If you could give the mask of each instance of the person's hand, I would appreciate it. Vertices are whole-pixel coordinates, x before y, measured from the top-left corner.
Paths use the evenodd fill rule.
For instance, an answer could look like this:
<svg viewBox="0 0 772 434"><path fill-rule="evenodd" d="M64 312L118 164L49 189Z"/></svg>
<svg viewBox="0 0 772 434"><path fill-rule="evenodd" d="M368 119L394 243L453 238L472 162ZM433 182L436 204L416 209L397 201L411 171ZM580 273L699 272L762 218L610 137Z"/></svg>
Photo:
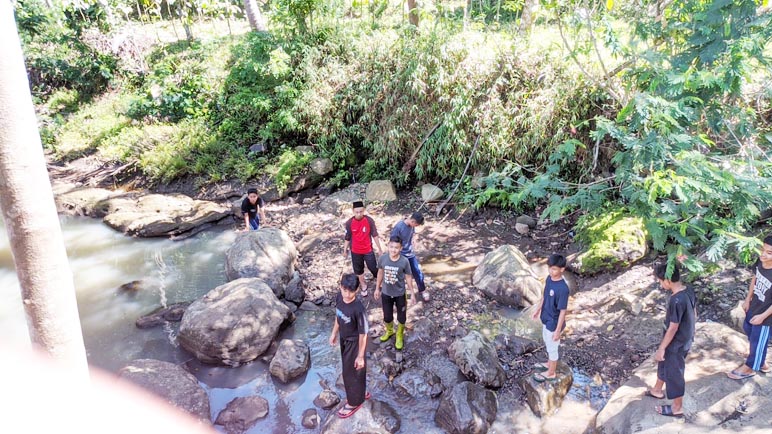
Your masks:
<svg viewBox="0 0 772 434"><path fill-rule="evenodd" d="M541 309L537 309L532 313L531 318L535 320L539 317Z"/></svg>
<svg viewBox="0 0 772 434"><path fill-rule="evenodd" d="M343 253L344 260L348 258L348 253L344 248Z"/></svg>
<svg viewBox="0 0 772 434"><path fill-rule="evenodd" d="M378 288L376 288L373 295L375 299L379 299L381 296L381 290Z"/></svg>
<svg viewBox="0 0 772 434"><path fill-rule="evenodd" d="M761 315L754 315L749 321L750 324L755 325L760 325L764 322L765 318Z"/></svg>
<svg viewBox="0 0 772 434"><path fill-rule="evenodd" d="M654 357L656 362L657 361L660 362L664 361L665 357L665 350L663 349L658 349L655 353Z"/></svg>
<svg viewBox="0 0 772 434"><path fill-rule="evenodd" d="M337 342L337 335L334 333L330 335L329 342L331 346L334 346Z"/></svg>
<svg viewBox="0 0 772 434"><path fill-rule="evenodd" d="M746 299L745 299L742 304L742 309L747 313L750 307L750 300Z"/></svg>
<svg viewBox="0 0 772 434"><path fill-rule="evenodd" d="M361 369L365 367L365 362L364 357L357 357L354 365L355 369L357 370Z"/></svg>
<svg viewBox="0 0 772 434"><path fill-rule="evenodd" d="M556 330L553 334L553 341L557 342L560 341L561 336L561 332Z"/></svg>

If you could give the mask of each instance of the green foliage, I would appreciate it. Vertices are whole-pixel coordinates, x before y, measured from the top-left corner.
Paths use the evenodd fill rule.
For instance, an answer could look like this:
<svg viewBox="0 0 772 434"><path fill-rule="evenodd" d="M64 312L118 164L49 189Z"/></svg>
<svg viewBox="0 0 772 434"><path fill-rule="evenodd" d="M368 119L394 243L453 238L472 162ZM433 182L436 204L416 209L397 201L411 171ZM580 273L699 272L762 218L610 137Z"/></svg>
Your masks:
<svg viewBox="0 0 772 434"><path fill-rule="evenodd" d="M269 168L269 172L273 173L273 179L278 191L281 192L285 191L291 181L300 173L305 169L313 157L311 153L300 153L291 148L283 152L279 157L275 165Z"/></svg>
<svg viewBox="0 0 772 434"><path fill-rule="evenodd" d="M584 215L577 221L576 228L577 239L587 247L580 257L581 267L579 272L593 274L602 271L612 271L620 267L627 267L633 262L643 257L647 250L648 236L642 218L633 216L628 210L612 205L597 208L592 212Z"/></svg>

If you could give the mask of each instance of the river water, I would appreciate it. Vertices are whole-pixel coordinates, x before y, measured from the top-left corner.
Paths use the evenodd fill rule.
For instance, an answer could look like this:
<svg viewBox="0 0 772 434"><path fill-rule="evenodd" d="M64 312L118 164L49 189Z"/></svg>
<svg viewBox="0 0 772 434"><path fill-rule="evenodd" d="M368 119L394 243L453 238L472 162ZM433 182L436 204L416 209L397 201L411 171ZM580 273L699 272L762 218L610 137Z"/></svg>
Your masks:
<svg viewBox="0 0 772 434"><path fill-rule="evenodd" d="M135 358L151 358L185 365L198 379L209 394L212 420L235 397L260 395L269 401L270 415L256 424L248 433L292 433L313 432L300 426L301 414L306 408L314 408L312 401L322 389L319 383L320 376L333 385L339 373L340 360L338 348L327 344L333 313L326 310L311 312L298 311L296 321L278 337L303 339L311 349L312 367L306 375L286 385L273 380L264 362L255 362L239 368L214 367L200 364L176 344L177 325L143 330L134 327L135 319L161 306L195 299L226 281L224 270L225 253L238 235L231 229L212 229L182 241L130 238L116 232L94 219L62 216L61 220L66 247L74 278L85 344L90 364L114 372ZM582 432L574 428L556 425L555 420L588 421L607 398L608 388L580 372L575 372L575 384L566 403L556 417L540 420L503 396L499 397L499 414L491 432L539 432L557 429L561 432ZM0 228L0 328L4 342L20 344L29 340L12 259L4 226ZM406 402L386 387L380 399L391 403L400 413L403 433L442 433L432 422L437 401ZM455 263L452 258L426 258L424 271L432 279L468 284L474 268L464 263ZM531 334L516 311L506 308L490 313L496 317L500 328L523 335ZM430 368L441 377L453 380L460 374L450 361ZM139 290L120 290L121 285L140 280Z"/></svg>

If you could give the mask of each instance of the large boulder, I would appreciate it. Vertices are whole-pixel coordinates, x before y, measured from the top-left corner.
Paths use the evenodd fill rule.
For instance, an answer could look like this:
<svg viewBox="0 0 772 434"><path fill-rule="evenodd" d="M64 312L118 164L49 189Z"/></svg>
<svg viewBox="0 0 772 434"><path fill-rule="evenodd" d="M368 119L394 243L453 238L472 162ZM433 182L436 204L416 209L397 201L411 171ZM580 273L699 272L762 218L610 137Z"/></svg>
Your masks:
<svg viewBox="0 0 772 434"><path fill-rule="evenodd" d="M376 180L370 182L367 187L366 194L367 201L381 201L383 202L396 200L396 191L391 181L387 180Z"/></svg>
<svg viewBox="0 0 772 434"><path fill-rule="evenodd" d="M622 210L606 212L602 216L590 217L585 217L583 222L578 225L577 238L586 247L571 264L571 268L581 274L590 275L606 271L614 271L620 268L627 267L644 257L648 251L648 233L641 218L626 215Z"/></svg>
<svg viewBox="0 0 772 434"><path fill-rule="evenodd" d="M242 278L259 278L269 285L278 297L283 296L285 286L293 276L295 264L298 254L296 247L286 232L275 228L262 228L257 231L251 231L240 234L226 253L226 277L229 281Z"/></svg>
<svg viewBox="0 0 772 434"><path fill-rule="evenodd" d="M553 414L560 406L564 398L570 390L573 383L573 375L571 369L563 362L559 360L556 372L557 378L552 381L537 382L532 375L528 375L521 378L519 382L526 395L527 403L535 415L540 416L545 416Z"/></svg>
<svg viewBox="0 0 772 434"><path fill-rule="evenodd" d="M347 215L351 215L351 209L353 201L361 201L365 196L365 187L360 184L354 184L344 189L336 192L323 199L319 204L319 209L323 212L330 214L337 215L343 214Z"/></svg>
<svg viewBox="0 0 772 434"><path fill-rule="evenodd" d="M520 308L530 306L541 298L543 285L534 274L525 255L512 245L504 245L485 255L484 259L476 269L473 276L473 284L485 294L499 302L506 305Z"/></svg>
<svg viewBox="0 0 772 434"><path fill-rule="evenodd" d="M310 349L302 340L296 340L285 339L280 342L277 350L269 366L269 370L271 374L283 383L287 383L293 379L298 377L306 373L310 367L311 362L310 357Z"/></svg>
<svg viewBox="0 0 772 434"><path fill-rule="evenodd" d="M744 300L740 299L737 303L735 307L731 310L729 315L732 327L736 330L744 333L743 326L746 316L746 312L742 306Z"/></svg>
<svg viewBox="0 0 772 434"><path fill-rule="evenodd" d="M431 184L424 184L421 188L421 193L422 199L426 202L435 202L440 200L444 195L443 190L436 186Z"/></svg>
<svg viewBox="0 0 772 434"><path fill-rule="evenodd" d="M312 170L305 170L305 171L295 176L291 181L287 183L285 188L280 189L275 185L261 194L261 198L267 202L273 202L285 198L291 194L316 187L322 183L325 178Z"/></svg>
<svg viewBox="0 0 772 434"><path fill-rule="evenodd" d="M164 195L158 194L151 194L137 197L129 196L112 197L99 202L94 212L98 214L104 214L104 222L112 228L129 235L143 237L179 236L190 232L204 225L215 223L231 215L231 210L229 206L225 206L209 201L195 200L185 195L179 194Z"/></svg>
<svg viewBox="0 0 772 434"><path fill-rule="evenodd" d="M222 285L210 291L203 297L197 300L190 305L183 316L178 337L180 344L203 362L231 366L238 366L253 360L265 352L282 327L295 318L288 307L278 300L271 289L262 280L255 278L243 278Z"/></svg>
<svg viewBox="0 0 772 434"><path fill-rule="evenodd" d="M497 414L497 399L493 392L483 387L470 382L461 382L444 394L435 415L436 424L450 434L482 434L487 433Z"/></svg>
<svg viewBox="0 0 772 434"><path fill-rule="evenodd" d="M471 331L464 337L453 342L448 349L449 356L456 364L465 376L472 381L483 385L487 387L499 388L503 385L506 379L506 375L500 363L495 349L491 342L478 331Z"/></svg>
<svg viewBox="0 0 772 434"><path fill-rule="evenodd" d="M653 407L662 403L670 403L644 396L645 390L655 384L657 369L652 356L634 370L630 379L615 391L596 419L597 432L608 434L636 432L653 433L709 433L769 432L772 425L772 395L772 378L767 375L759 375L740 381L729 379L725 373L741 364L744 359L742 355L748 351L748 340L744 335L724 325L717 323L697 323L695 341L686 361L685 378L686 382L684 405L687 423L656 414Z"/></svg>
<svg viewBox="0 0 772 434"><path fill-rule="evenodd" d="M401 421L396 411L387 403L374 399L370 399L365 401L360 409L353 415L345 419L340 418L337 414L342 404L337 408L329 413L321 428L321 434L393 434L399 431L401 425Z"/></svg>
<svg viewBox="0 0 772 434"><path fill-rule="evenodd" d="M83 216L104 217L96 212L99 203L104 201L112 197L123 194L123 191L113 191L101 188L87 187L63 186L63 184L58 184L63 187L54 195L58 213Z"/></svg>
<svg viewBox="0 0 772 434"><path fill-rule="evenodd" d="M328 158L315 158L310 163L311 170L317 174L323 176L328 174L332 172L334 168L333 162Z"/></svg>
<svg viewBox="0 0 772 434"><path fill-rule="evenodd" d="M119 372L119 376L150 391L164 399L171 404L189 413L200 420L209 422L210 414L209 398L206 392L199 384L196 378L180 366L172 363L150 359L137 359L122 368Z"/></svg>
<svg viewBox="0 0 772 434"><path fill-rule="evenodd" d="M220 412L215 420L215 424L223 426L228 434L239 434L248 431L258 420L267 416L269 411L269 405L267 400L258 396L248 396L246 397L238 397L228 403L225 409Z"/></svg>

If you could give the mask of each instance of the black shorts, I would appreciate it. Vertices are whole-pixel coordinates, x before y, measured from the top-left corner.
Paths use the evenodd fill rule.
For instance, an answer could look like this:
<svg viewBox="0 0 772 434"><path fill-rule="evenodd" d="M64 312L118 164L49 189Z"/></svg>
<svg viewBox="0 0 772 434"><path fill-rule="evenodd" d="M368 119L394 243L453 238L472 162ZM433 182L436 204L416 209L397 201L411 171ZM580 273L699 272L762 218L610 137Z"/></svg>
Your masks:
<svg viewBox="0 0 772 434"><path fill-rule="evenodd" d="M658 363L657 377L665 383L667 399L674 399L684 396L685 390L685 359L688 353L682 349L677 349L673 351L666 350L665 355L665 360Z"/></svg>
<svg viewBox="0 0 772 434"><path fill-rule="evenodd" d="M377 261L374 252L372 252L365 254L358 254L352 252L351 255L354 274L358 276L363 274L365 269L365 263L368 269L373 275L373 276L377 276Z"/></svg>

